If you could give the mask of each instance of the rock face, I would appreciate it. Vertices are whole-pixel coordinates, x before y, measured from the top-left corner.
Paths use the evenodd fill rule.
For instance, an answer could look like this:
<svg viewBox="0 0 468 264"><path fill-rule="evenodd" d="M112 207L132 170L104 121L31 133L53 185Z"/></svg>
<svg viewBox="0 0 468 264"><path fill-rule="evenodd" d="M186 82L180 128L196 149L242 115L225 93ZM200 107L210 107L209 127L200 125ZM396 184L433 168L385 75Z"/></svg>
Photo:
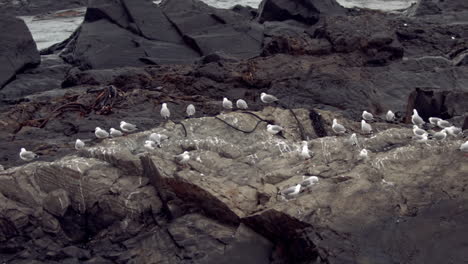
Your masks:
<svg viewBox="0 0 468 264"><path fill-rule="evenodd" d="M260 21L282 21L292 19L309 25L314 24L318 21L320 16L337 15L342 15L346 13L346 9L344 8L334 0L326 0L322 1L318 0L298 0L294 1L282 0L263 0L259 7L259 17Z"/></svg>
<svg viewBox="0 0 468 264"><path fill-rule="evenodd" d="M28 28L22 20L13 17L2 15L0 18L0 26L2 29L0 33L0 88L2 88L10 81L14 78L16 74L29 67L37 66L40 62L40 56L35 43Z"/></svg>

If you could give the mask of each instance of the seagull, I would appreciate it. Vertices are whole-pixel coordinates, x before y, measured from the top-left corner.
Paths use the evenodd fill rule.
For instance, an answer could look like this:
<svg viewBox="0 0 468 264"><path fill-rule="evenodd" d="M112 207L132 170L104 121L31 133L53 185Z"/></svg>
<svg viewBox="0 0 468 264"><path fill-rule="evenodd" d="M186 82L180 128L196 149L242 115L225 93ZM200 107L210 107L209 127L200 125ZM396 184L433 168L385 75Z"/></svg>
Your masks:
<svg viewBox="0 0 468 264"><path fill-rule="evenodd" d="M186 109L186 113L188 117L190 117L194 115L196 111L195 108L196 107L192 104L189 104Z"/></svg>
<svg viewBox="0 0 468 264"><path fill-rule="evenodd" d="M146 148L150 150L154 150L155 148L155 142L150 140L146 140L144 146Z"/></svg>
<svg viewBox="0 0 468 264"><path fill-rule="evenodd" d="M242 109L247 109L248 107L248 106L245 100L241 99L238 99L236 102L236 104L237 108Z"/></svg>
<svg viewBox="0 0 468 264"><path fill-rule="evenodd" d="M456 137L462 134L462 129L454 126L450 126L445 129L447 133L451 136Z"/></svg>
<svg viewBox="0 0 468 264"><path fill-rule="evenodd" d="M369 124L365 122L367 121L363 120L361 122L361 129L364 133L368 134L372 132L372 128L370 124Z"/></svg>
<svg viewBox="0 0 468 264"><path fill-rule="evenodd" d="M464 152L468 153L468 141L467 141L461 145L460 148L461 151Z"/></svg>
<svg viewBox="0 0 468 264"><path fill-rule="evenodd" d="M161 142L169 138L167 137L169 136L167 136L163 134L156 133L152 133L151 135L150 133L149 140L155 142L159 147L161 144Z"/></svg>
<svg viewBox="0 0 468 264"><path fill-rule="evenodd" d="M272 95L264 93L261 93L261 101L264 103L268 104L272 103L279 100L278 99L278 98Z"/></svg>
<svg viewBox="0 0 468 264"><path fill-rule="evenodd" d="M370 113L366 111L364 111L363 110L362 117L364 120L369 121L373 120L373 115Z"/></svg>
<svg viewBox="0 0 468 264"><path fill-rule="evenodd" d="M109 137L109 133L108 132L104 130L99 127L96 127L95 130L95 136L99 139L107 138Z"/></svg>
<svg viewBox="0 0 468 264"><path fill-rule="evenodd" d="M21 148L20 154L19 155L22 160L26 161L30 161L38 157L38 155L31 151L27 151L25 148Z"/></svg>
<svg viewBox="0 0 468 264"><path fill-rule="evenodd" d="M358 145L358 141L356 133L354 133L349 137L348 142L352 145L356 145L356 146Z"/></svg>
<svg viewBox="0 0 468 264"><path fill-rule="evenodd" d="M366 149L362 149L359 154L359 158L362 159L367 159L368 157L368 151Z"/></svg>
<svg viewBox="0 0 468 264"><path fill-rule="evenodd" d="M123 136L123 133L119 130L112 128L110 128L110 136L113 137L118 137Z"/></svg>
<svg viewBox="0 0 468 264"><path fill-rule="evenodd" d="M160 114L164 119L168 119L170 116L170 112L167 106L167 103L163 103L162 106L160 113Z"/></svg>
<svg viewBox="0 0 468 264"><path fill-rule="evenodd" d="M277 134L283 130L283 128L281 126L268 124L267 127L267 132L274 135L275 134Z"/></svg>
<svg viewBox="0 0 468 264"><path fill-rule="evenodd" d="M296 195L299 194L301 188L301 184L297 184L297 185L287 188L281 191L281 193L283 196L287 196L291 197Z"/></svg>
<svg viewBox="0 0 468 264"><path fill-rule="evenodd" d="M447 134L444 128L443 130L442 130L438 132L434 133L433 137L435 138L433 139L440 140L444 140L446 138Z"/></svg>
<svg viewBox="0 0 468 264"><path fill-rule="evenodd" d="M302 144L303 144L302 147L300 154L300 157L305 160L309 159L310 157L311 159L310 151L309 153L308 145L307 141L303 141Z"/></svg>
<svg viewBox="0 0 468 264"><path fill-rule="evenodd" d="M136 130L137 130L137 129L136 125L130 123L124 122L126 121L121 121L120 123L120 127L122 131L127 132L132 132Z"/></svg>
<svg viewBox="0 0 468 264"><path fill-rule="evenodd" d="M440 120L437 121L437 126L439 126L441 128L447 128L451 126L451 125L448 121L440 119Z"/></svg>
<svg viewBox="0 0 468 264"><path fill-rule="evenodd" d="M316 176L309 176L311 177L302 176L302 180L303 179L301 183L299 184L303 187L308 187L313 185L319 181L319 178Z"/></svg>
<svg viewBox="0 0 468 264"><path fill-rule="evenodd" d="M85 144L82 140L78 139L77 139L75 143L75 148L76 150L80 150L84 148L85 146Z"/></svg>
<svg viewBox="0 0 468 264"><path fill-rule="evenodd" d="M336 119L333 119L332 129L335 133L340 134L342 134L346 132L346 130L344 126L338 123Z"/></svg>
<svg viewBox="0 0 468 264"><path fill-rule="evenodd" d="M418 136L420 135L415 135L416 142L421 143L426 143L428 139L428 133L423 133L425 134Z"/></svg>
<svg viewBox="0 0 468 264"><path fill-rule="evenodd" d="M413 114L411 120L414 125L421 126L425 123L424 121L419 115L416 109L413 109Z"/></svg>
<svg viewBox="0 0 468 264"><path fill-rule="evenodd" d="M188 151L184 151L183 153L175 156L176 160L179 164L184 164L188 163L188 162L190 158L190 156Z"/></svg>
<svg viewBox="0 0 468 264"><path fill-rule="evenodd" d="M430 116L429 121L432 125L437 126L438 121L442 120L441 118L435 117L431 117Z"/></svg>
<svg viewBox="0 0 468 264"><path fill-rule="evenodd" d="M395 115L391 110L389 110L386 115L386 119L389 123L390 122L394 121Z"/></svg>
<svg viewBox="0 0 468 264"><path fill-rule="evenodd" d="M420 128L416 125L413 125L413 132L415 136L421 136L427 133L426 132L426 131Z"/></svg>
<svg viewBox="0 0 468 264"><path fill-rule="evenodd" d="M233 108L233 106L232 101L231 101L225 97L224 96L222 104L223 108L228 109L228 110Z"/></svg>

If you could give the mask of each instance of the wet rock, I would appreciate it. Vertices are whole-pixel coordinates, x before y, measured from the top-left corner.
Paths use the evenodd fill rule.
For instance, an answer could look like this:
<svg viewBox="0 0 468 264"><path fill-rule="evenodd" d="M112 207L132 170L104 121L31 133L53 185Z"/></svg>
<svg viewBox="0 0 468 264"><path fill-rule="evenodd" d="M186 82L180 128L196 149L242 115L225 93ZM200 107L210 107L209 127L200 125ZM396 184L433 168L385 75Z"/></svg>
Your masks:
<svg viewBox="0 0 468 264"><path fill-rule="evenodd" d="M58 189L53 191L48 194L44 201L44 209L55 216L61 217L63 216L70 205L70 200L68 194L65 190L61 189Z"/></svg>
<svg viewBox="0 0 468 264"><path fill-rule="evenodd" d="M87 250L79 248L75 246L69 246L64 248L63 248L60 250L65 256L78 259L81 260L85 260L90 258L91 256L90 252Z"/></svg>
<svg viewBox="0 0 468 264"><path fill-rule="evenodd" d="M346 13L346 10L334 0L317 1L313 0L296 0L292 1L282 0L264 0L260 3L259 10L259 19L261 22L268 21L282 21L290 19L293 19L309 25L314 24L318 21L320 16L337 15L341 15Z"/></svg>
<svg viewBox="0 0 468 264"><path fill-rule="evenodd" d="M2 29L0 36L0 89L2 88L15 77L16 74L21 72L28 68L34 67L40 64L40 56L35 43L29 30L24 22L20 19L4 15L0 16L0 26Z"/></svg>

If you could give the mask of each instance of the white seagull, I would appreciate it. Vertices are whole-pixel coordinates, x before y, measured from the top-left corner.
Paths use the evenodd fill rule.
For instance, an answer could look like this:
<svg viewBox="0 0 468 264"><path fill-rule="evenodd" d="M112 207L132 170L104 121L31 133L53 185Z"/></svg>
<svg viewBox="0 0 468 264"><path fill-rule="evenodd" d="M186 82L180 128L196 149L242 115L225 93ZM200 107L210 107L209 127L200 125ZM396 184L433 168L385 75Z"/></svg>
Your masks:
<svg viewBox="0 0 468 264"><path fill-rule="evenodd" d="M444 140L446 138L447 134L444 128L443 130L442 130L438 132L434 133L433 137L435 138L433 139L440 140Z"/></svg>
<svg viewBox="0 0 468 264"><path fill-rule="evenodd" d="M366 111L364 111L363 110L362 117L364 120L369 121L373 120L373 115L370 113Z"/></svg>
<svg viewBox="0 0 468 264"><path fill-rule="evenodd" d="M307 141L303 141L302 144L300 155L301 158L305 160L311 158L311 157L308 147L308 143Z"/></svg>
<svg viewBox="0 0 468 264"><path fill-rule="evenodd" d="M112 128L110 128L110 136L113 137L118 137L123 136L123 133L119 130Z"/></svg>
<svg viewBox="0 0 468 264"><path fill-rule="evenodd" d="M287 188L281 191L281 194L284 196L292 197L298 194L299 194L301 188L301 184L297 184L297 185Z"/></svg>
<svg viewBox="0 0 468 264"><path fill-rule="evenodd" d="M346 132L346 130L344 126L338 123L336 119L333 119L332 129L335 133L340 134L342 134Z"/></svg>
<svg viewBox="0 0 468 264"><path fill-rule="evenodd" d="M413 109L413 114L411 120L414 125L420 126L424 125L425 122L424 121L419 115L416 109Z"/></svg>
<svg viewBox="0 0 468 264"><path fill-rule="evenodd" d="M363 120L361 122L361 128L362 132L368 134L372 132L372 128L370 124L369 124L365 122L367 121Z"/></svg>
<svg viewBox="0 0 468 264"><path fill-rule="evenodd" d="M184 164L188 163L188 162L190 158L189 152L187 151L182 152L184 153L175 156L176 160L178 163L183 165Z"/></svg>
<svg viewBox="0 0 468 264"><path fill-rule="evenodd" d="M311 177L302 176L302 180L303 179L301 183L300 183L302 187L308 187L313 185L319 181L319 178L316 176L309 176Z"/></svg>
<svg viewBox="0 0 468 264"><path fill-rule="evenodd" d="M442 120L438 120L437 122L437 126L439 126L441 128L447 128L451 126L450 122L440 119Z"/></svg>
<svg viewBox="0 0 468 264"><path fill-rule="evenodd" d="M281 126L268 124L267 127L267 132L274 135L275 134L277 134L283 130L283 128Z"/></svg>
<svg viewBox="0 0 468 264"><path fill-rule="evenodd" d="M155 142L159 147L161 144L161 142L168 139L168 136L163 134L156 133L152 133L151 135L150 133L149 140Z"/></svg>
<svg viewBox="0 0 468 264"><path fill-rule="evenodd" d="M84 148L85 146L85 144L82 140L78 139L77 139L75 143L75 148L76 150L80 150Z"/></svg>
<svg viewBox="0 0 468 264"><path fill-rule="evenodd" d="M38 157L38 155L31 151L27 151L25 148L21 148L20 154L19 155L22 160L26 161L30 161Z"/></svg>
<svg viewBox="0 0 468 264"><path fill-rule="evenodd" d="M244 110L248 108L248 106L245 100L241 99L238 99L236 102L236 104L237 108L241 109L245 109Z"/></svg>
<svg viewBox="0 0 468 264"><path fill-rule="evenodd" d="M386 114L386 119L389 123L390 122L394 121L395 115L390 109Z"/></svg>
<svg viewBox="0 0 468 264"><path fill-rule="evenodd" d="M426 131L420 128L416 125L413 125L413 132L415 136L421 136L427 133L426 132Z"/></svg>
<svg viewBox="0 0 468 264"><path fill-rule="evenodd" d="M167 103L163 103L162 106L160 113L160 114L164 119L168 119L170 116L170 112L167 106Z"/></svg>
<svg viewBox="0 0 468 264"><path fill-rule="evenodd" d="M233 108L233 106L232 101L231 101L225 97L224 96L222 104L223 108L228 110Z"/></svg>
<svg viewBox="0 0 468 264"><path fill-rule="evenodd" d="M428 138L428 133L424 133L424 134L420 136L417 135L413 138L417 140L415 141L419 143L423 143L427 142Z"/></svg>
<svg viewBox="0 0 468 264"><path fill-rule="evenodd" d="M358 141L356 133L351 133L353 134L349 137L348 141L351 145L355 146L354 145L358 146L359 142L358 144Z"/></svg>
<svg viewBox="0 0 468 264"><path fill-rule="evenodd" d="M461 144L460 149L463 153L464 152L468 153L468 141L464 142L466 143Z"/></svg>
<svg viewBox="0 0 468 264"><path fill-rule="evenodd" d="M279 100L278 99L278 98L272 95L264 93L261 93L261 101L264 103L268 104L272 103Z"/></svg>
<svg viewBox="0 0 468 264"><path fill-rule="evenodd" d="M107 138L109 137L109 133L108 132L104 130L99 127L96 127L95 130L95 136L99 139Z"/></svg>
<svg viewBox="0 0 468 264"><path fill-rule="evenodd" d="M124 122L126 121L121 121L120 124L120 129L125 132L132 132L136 130L137 130L137 129L136 125L130 123Z"/></svg>
<svg viewBox="0 0 468 264"><path fill-rule="evenodd" d="M451 136L456 137L460 136L462 133L462 129L458 127L452 126L450 126L445 129L447 133Z"/></svg>
<svg viewBox="0 0 468 264"><path fill-rule="evenodd" d="M359 158L362 159L367 159L368 157L368 151L366 149L362 149L359 154Z"/></svg>
<svg viewBox="0 0 468 264"><path fill-rule="evenodd" d="M150 150L154 150L155 148L155 142L150 140L146 140L144 146L146 148Z"/></svg>
<svg viewBox="0 0 468 264"><path fill-rule="evenodd" d="M437 122L443 119L436 117L430 117L429 120L430 124L431 124L435 126L437 126Z"/></svg>
<svg viewBox="0 0 468 264"><path fill-rule="evenodd" d="M193 104L189 104L186 109L186 113L188 117L190 117L194 115L196 111L195 106Z"/></svg>

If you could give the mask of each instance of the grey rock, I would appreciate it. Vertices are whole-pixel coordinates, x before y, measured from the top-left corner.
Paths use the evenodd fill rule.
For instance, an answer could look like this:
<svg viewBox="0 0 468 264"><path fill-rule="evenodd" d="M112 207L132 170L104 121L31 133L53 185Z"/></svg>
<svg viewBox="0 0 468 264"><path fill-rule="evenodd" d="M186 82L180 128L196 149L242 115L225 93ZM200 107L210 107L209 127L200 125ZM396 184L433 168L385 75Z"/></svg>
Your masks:
<svg viewBox="0 0 468 264"><path fill-rule="evenodd" d="M44 209L53 215L58 217L62 217L63 216L70 205L70 201L68 193L64 190L62 189L58 189L49 193L45 198L43 204L44 202Z"/></svg>

